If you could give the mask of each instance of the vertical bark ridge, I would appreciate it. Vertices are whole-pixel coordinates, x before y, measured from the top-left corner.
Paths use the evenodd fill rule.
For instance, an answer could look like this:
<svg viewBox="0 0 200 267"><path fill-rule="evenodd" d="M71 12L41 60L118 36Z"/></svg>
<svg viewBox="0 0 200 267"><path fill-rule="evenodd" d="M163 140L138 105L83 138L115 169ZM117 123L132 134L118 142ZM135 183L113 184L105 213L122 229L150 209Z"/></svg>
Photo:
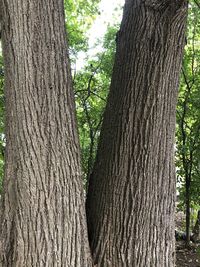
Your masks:
<svg viewBox="0 0 200 267"><path fill-rule="evenodd" d="M175 175L173 152L174 148L175 113L179 75L184 44L184 36L187 12L187 4L184 0L173 3L169 1L135 1L127 0L124 9L124 13L121 27L117 36L117 49L113 75L99 143L96 161L90 180L87 201L87 211L90 242L95 263L100 267L109 267L113 266L120 267L132 266L137 267L174 267L174 231Z"/></svg>
<svg viewBox="0 0 200 267"><path fill-rule="evenodd" d="M3 12L3 49L5 64L5 70L6 82L5 86L6 102L6 163L2 207L0 245L0 267L11 266L15 267L30 266L67 266L82 267L91 266L91 261L87 235L84 205L83 187L81 183L81 177L79 147L76 126L74 99L72 93L72 83L67 52L63 0L51 0L37 1L1 0L1 5Z"/></svg>

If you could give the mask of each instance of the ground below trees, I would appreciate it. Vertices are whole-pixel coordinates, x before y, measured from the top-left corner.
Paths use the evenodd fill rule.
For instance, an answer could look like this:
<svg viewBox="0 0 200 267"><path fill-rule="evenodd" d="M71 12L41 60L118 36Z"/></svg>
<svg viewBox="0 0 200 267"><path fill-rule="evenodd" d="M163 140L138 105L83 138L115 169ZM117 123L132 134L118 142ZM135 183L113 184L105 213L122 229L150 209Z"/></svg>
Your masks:
<svg viewBox="0 0 200 267"><path fill-rule="evenodd" d="M179 267L200 267L200 244L196 245L195 244L191 244L191 248L190 249L186 249L185 246L185 242L183 241L177 241L176 244L176 266Z"/></svg>

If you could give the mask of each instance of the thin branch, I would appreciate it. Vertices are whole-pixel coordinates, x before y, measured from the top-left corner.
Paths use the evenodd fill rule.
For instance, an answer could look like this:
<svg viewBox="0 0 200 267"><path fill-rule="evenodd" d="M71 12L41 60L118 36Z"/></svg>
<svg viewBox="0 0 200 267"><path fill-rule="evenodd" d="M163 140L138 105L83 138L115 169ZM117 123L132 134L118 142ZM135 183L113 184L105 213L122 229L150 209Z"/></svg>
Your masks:
<svg viewBox="0 0 200 267"><path fill-rule="evenodd" d="M194 3L198 6L196 7L200 8L200 3L196 0L194 0Z"/></svg>
<svg viewBox="0 0 200 267"><path fill-rule="evenodd" d="M106 101L107 100L96 93L92 91L91 90L91 94L95 95L96 96L100 99L104 101L105 103Z"/></svg>
<svg viewBox="0 0 200 267"><path fill-rule="evenodd" d="M105 102L106 102L106 99L102 97L96 93L94 91L90 90L90 94L97 96L97 97ZM88 92L88 90L86 89L82 89L84 90L79 90L75 91L75 95L79 94L77 93ZM89 97L86 97L86 101L87 99Z"/></svg>

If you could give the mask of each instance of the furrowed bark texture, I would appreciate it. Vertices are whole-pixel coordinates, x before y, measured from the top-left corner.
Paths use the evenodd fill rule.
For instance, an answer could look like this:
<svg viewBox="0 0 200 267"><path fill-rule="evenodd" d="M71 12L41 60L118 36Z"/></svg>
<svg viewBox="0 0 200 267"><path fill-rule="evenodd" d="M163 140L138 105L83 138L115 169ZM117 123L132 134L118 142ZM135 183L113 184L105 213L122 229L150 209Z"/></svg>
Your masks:
<svg viewBox="0 0 200 267"><path fill-rule="evenodd" d="M6 82L5 86L6 104L6 162L3 199L1 204L0 263L1 267L59 266L82 267L91 266L91 261L87 236L83 189L81 181L79 146L76 128L76 120L74 114L74 99L72 93L72 85L67 52L63 0L29 0L25 1L15 0L0 0L1 4L3 20L3 30L2 35Z"/></svg>
<svg viewBox="0 0 200 267"><path fill-rule="evenodd" d="M117 35L117 49L114 69L109 96L102 128L95 166L90 179L87 201L87 211L90 242L95 263L100 267L170 267L174 266L174 219L175 193L174 142L176 101L178 89L179 75L182 60L187 12L187 3L183 1L139 1L130 0L125 3L123 18L120 30Z"/></svg>

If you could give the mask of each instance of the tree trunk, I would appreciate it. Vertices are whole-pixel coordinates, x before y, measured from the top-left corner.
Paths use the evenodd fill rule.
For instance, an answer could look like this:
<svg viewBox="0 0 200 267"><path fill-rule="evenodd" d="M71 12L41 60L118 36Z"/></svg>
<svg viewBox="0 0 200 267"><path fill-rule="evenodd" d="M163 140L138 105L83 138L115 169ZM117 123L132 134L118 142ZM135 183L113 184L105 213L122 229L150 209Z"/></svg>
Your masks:
<svg viewBox="0 0 200 267"><path fill-rule="evenodd" d="M23 1L1 0L2 22L3 26L2 33L3 51L5 66L6 123L6 161L3 198L1 204L0 253L0 266L4 267L57 266L81 267L92 266L87 238L86 221L84 207L83 187L81 181L79 146L76 128L76 120L74 114L74 99L72 93L72 85L67 52L63 0L31 0Z"/></svg>
<svg viewBox="0 0 200 267"><path fill-rule="evenodd" d="M192 240L195 242L200 241L200 211L199 209L197 216L196 224L195 225L193 231Z"/></svg>
<svg viewBox="0 0 200 267"><path fill-rule="evenodd" d="M105 113L95 165L90 180L87 201L87 211L90 243L94 260L98 267L174 267L174 217L176 184L174 162L174 140L176 103L178 90L179 76L182 60L187 12L187 3L183 0L172 1L126 0L122 23L116 38L117 42L117 50L109 97Z"/></svg>
<svg viewBox="0 0 200 267"><path fill-rule="evenodd" d="M191 218L190 213L191 215L190 208L190 192L191 176L187 173L189 172L186 172L186 176L185 191L186 189L185 198L185 202L186 208L185 206L186 218L186 246L189 246L190 242L190 216Z"/></svg>
<svg viewBox="0 0 200 267"><path fill-rule="evenodd" d="M185 98L183 102L182 109L182 114L180 120L181 140L182 145L181 152L181 158L184 172L185 182L185 203L186 223L186 246L189 246L190 242L190 197L191 177L192 173L193 157L193 152L194 152L193 148L190 148L189 157L187 154L187 143L188 135L186 129L187 128L186 123L186 117L188 109L188 103L191 92L191 88L188 83L187 81L186 83L187 89L185 94ZM183 70L183 74L185 81L186 79L185 74Z"/></svg>

